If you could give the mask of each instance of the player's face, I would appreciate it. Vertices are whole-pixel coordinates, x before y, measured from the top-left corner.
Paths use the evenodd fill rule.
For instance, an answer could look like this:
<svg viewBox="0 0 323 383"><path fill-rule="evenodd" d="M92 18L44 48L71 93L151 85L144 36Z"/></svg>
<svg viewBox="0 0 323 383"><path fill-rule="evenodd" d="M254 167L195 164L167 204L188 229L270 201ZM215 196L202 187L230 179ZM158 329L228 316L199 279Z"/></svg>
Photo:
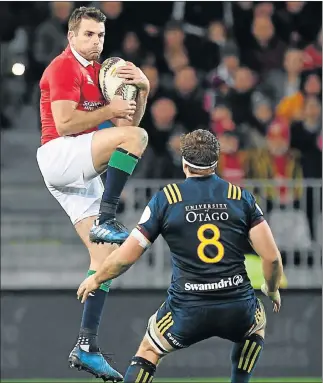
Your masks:
<svg viewBox="0 0 323 383"><path fill-rule="evenodd" d="M69 40L75 50L83 57L89 61L98 60L103 49L104 40L105 34L105 27L104 23L99 23L94 20L90 19L82 19L80 24L79 29L76 33L70 32Z"/></svg>

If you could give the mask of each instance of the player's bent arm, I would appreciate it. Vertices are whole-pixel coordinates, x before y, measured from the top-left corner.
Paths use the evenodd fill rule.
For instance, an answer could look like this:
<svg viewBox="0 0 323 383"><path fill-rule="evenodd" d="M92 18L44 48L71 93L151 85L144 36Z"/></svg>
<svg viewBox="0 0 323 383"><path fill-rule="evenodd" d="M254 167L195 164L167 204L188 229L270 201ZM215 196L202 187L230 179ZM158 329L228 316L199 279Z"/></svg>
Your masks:
<svg viewBox="0 0 323 383"><path fill-rule="evenodd" d="M283 269L281 255L278 249L272 234L270 227L266 221L262 221L262 222L255 226L251 228L249 232L249 236L251 243L253 247L257 253L262 259L262 264L264 277L266 281L268 292L271 293L276 292L279 288L280 283L283 273Z"/></svg>
<svg viewBox="0 0 323 383"><path fill-rule="evenodd" d="M136 111L133 117L133 125L138 127L144 115L147 103L149 92L149 90L145 91L143 90L139 90L138 95L136 99L136 103L137 103L136 107Z"/></svg>
<svg viewBox="0 0 323 383"><path fill-rule="evenodd" d="M119 248L115 250L108 256L100 267L94 275L96 281L99 283L116 278L125 272L140 258L143 253L145 249L141 244L139 240L134 236L130 235L127 239Z"/></svg>
<svg viewBox="0 0 323 383"><path fill-rule="evenodd" d="M80 111L76 109L78 104L74 101L66 100L58 100L51 103L51 107L54 120L57 131L60 136L70 135L80 133L86 130L93 128L98 125L102 123L115 117L113 112L108 106L104 106L96 110L87 112L88 111Z"/></svg>
<svg viewBox="0 0 323 383"><path fill-rule="evenodd" d="M132 118L132 122L131 123L126 119L115 119L114 125L118 127L127 126L131 125L132 126L139 126L140 123L144 115L147 103L149 91L139 90L138 95L136 99L136 110Z"/></svg>

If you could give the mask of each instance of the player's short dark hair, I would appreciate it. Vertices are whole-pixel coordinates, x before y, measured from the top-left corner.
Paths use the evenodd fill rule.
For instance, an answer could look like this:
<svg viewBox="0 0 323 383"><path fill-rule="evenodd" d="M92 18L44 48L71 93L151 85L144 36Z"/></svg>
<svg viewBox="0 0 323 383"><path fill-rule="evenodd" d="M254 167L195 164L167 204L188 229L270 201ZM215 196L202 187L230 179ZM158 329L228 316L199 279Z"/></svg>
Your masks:
<svg viewBox="0 0 323 383"><path fill-rule="evenodd" d="M98 9L94 7L86 7L82 7L76 8L71 15L69 19L68 26L68 30L71 31L78 31L80 24L82 19L91 19L97 21L98 23L103 22L104 24L106 20L106 16Z"/></svg>
<svg viewBox="0 0 323 383"><path fill-rule="evenodd" d="M197 169L192 167L188 165L189 170L191 173L203 175L213 173L216 167L220 152L220 144L218 140L214 134L206 130L199 129L185 135L181 136L180 147L181 153L185 160L192 164L197 166L206 167L210 166L210 169Z"/></svg>

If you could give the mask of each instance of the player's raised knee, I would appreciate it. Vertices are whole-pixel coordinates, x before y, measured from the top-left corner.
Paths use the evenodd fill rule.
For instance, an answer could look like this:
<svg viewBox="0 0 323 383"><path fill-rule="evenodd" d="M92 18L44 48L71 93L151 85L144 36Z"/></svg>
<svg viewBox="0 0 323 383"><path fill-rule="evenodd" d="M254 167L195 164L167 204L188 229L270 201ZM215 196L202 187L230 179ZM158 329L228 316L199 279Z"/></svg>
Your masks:
<svg viewBox="0 0 323 383"><path fill-rule="evenodd" d="M148 143L148 135L145 129L138 127L135 130L136 138L138 142L138 146L144 151Z"/></svg>
<svg viewBox="0 0 323 383"><path fill-rule="evenodd" d="M128 150L130 152L136 155L141 156L141 155L144 151L145 150L148 143L148 135L146 131L142 128L138 127L129 127L126 134L124 148Z"/></svg>

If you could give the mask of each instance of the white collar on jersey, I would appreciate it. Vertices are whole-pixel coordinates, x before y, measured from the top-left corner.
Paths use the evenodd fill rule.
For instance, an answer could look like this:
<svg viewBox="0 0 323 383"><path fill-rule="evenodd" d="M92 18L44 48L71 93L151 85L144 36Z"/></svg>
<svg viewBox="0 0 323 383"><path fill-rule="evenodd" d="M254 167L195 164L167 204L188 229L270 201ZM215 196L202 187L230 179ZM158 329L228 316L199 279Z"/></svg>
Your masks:
<svg viewBox="0 0 323 383"><path fill-rule="evenodd" d="M71 46L70 47L72 52L75 58L85 67L89 66L90 65L94 66L93 65L93 61L88 61L83 57Z"/></svg>

